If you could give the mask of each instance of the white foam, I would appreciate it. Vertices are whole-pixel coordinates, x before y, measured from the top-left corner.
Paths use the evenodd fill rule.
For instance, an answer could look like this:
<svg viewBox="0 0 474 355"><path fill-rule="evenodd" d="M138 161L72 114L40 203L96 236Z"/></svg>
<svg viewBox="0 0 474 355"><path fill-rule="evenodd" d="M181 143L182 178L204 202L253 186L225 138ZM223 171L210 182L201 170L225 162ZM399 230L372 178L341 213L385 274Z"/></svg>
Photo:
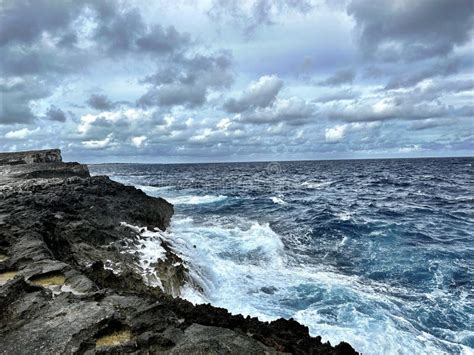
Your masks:
<svg viewBox="0 0 474 355"><path fill-rule="evenodd" d="M163 196L166 200L175 205L188 205L207 204L219 202L227 199L227 196L223 195L186 195L184 196L169 197Z"/></svg>
<svg viewBox="0 0 474 355"><path fill-rule="evenodd" d="M135 185L132 185L141 190L147 194L154 195L163 191L166 191L174 187L172 186L155 186L141 185L133 184Z"/></svg>
<svg viewBox="0 0 474 355"><path fill-rule="evenodd" d="M256 316L263 320L272 320L280 317L293 318L308 326L312 335L321 335L324 341L330 340L333 345L345 340L365 354L385 354L442 353L449 349L458 352L467 352L466 347L459 344L444 341L430 334L425 333L402 317L400 309L400 298L390 296L391 292L411 294L409 290L391 288L356 276L345 276L326 266L299 265L290 259L281 238L268 224L231 217L216 217L199 223L188 217L175 216L170 229L175 238L169 238L190 270L191 276L204 292L199 292L189 283L182 289L181 296L194 303L207 303L226 308L233 313ZM345 237L338 245L344 245L350 240Z"/></svg>
<svg viewBox="0 0 474 355"><path fill-rule="evenodd" d="M320 189L324 187L329 186L334 182L332 181L321 182L309 181L305 181L300 185L310 189Z"/></svg>
<svg viewBox="0 0 474 355"><path fill-rule="evenodd" d="M271 199L273 202L273 203L281 205L285 205L288 203L286 202L282 199L278 197L271 197Z"/></svg>
<svg viewBox="0 0 474 355"><path fill-rule="evenodd" d="M342 221L347 221L351 219L352 217L352 213L348 212L339 212L341 213L336 213L336 217L337 217Z"/></svg>
<svg viewBox="0 0 474 355"><path fill-rule="evenodd" d="M151 286L163 288L159 277L153 264L160 260L166 260L166 251L162 245L164 239L166 239L166 233L159 231L151 231L144 227L140 227L129 224L125 222L121 222L121 225L133 229L138 235L137 244L132 248L124 252L133 253L138 252L139 257L138 270L146 282Z"/></svg>

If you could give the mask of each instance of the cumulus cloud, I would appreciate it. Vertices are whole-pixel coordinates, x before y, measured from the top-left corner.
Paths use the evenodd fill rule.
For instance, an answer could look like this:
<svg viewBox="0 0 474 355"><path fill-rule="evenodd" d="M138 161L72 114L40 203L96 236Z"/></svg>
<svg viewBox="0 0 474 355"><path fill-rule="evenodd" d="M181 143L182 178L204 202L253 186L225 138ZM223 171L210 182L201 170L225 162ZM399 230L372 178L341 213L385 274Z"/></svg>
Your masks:
<svg viewBox="0 0 474 355"><path fill-rule="evenodd" d="M101 140L89 140L83 141L81 142L83 146L87 149L91 149L96 150L105 149L111 146L113 139L113 134L108 134L107 137Z"/></svg>
<svg viewBox="0 0 474 355"><path fill-rule="evenodd" d="M224 107L227 112L234 113L242 112L248 110L258 108L263 108L268 106L273 102L283 86L283 81L275 75L263 76L256 81L251 83L247 90L242 93L241 97L237 99L231 98L225 102Z"/></svg>
<svg viewBox="0 0 474 355"><path fill-rule="evenodd" d="M344 140L344 139L349 132L366 131L366 132L375 128L380 127L380 124L377 122L367 122L361 123L357 122L353 123L340 124L333 127L327 128L325 130L325 138L326 142L331 143L338 143Z"/></svg>
<svg viewBox="0 0 474 355"><path fill-rule="evenodd" d="M9 139L13 139L20 140L25 139L32 135L34 133L39 131L40 130L39 127L37 129L31 130L27 128L20 129L15 131L10 131L5 134L5 138Z"/></svg>
<svg viewBox="0 0 474 355"><path fill-rule="evenodd" d="M137 148L138 148L142 147L147 139L147 136L143 135L144 136L136 136L131 138L131 141L133 145Z"/></svg>
<svg viewBox="0 0 474 355"><path fill-rule="evenodd" d="M339 142L343 139L346 132L348 126L346 125L337 125L333 127L325 129L325 138L327 142Z"/></svg>
<svg viewBox="0 0 474 355"><path fill-rule="evenodd" d="M259 124L284 122L290 125L300 125L305 123L315 113L315 108L313 104L305 100L296 97L292 97L288 99L278 99L270 106L262 108L257 108L256 110L249 112L245 112L239 115L238 118L240 122Z"/></svg>

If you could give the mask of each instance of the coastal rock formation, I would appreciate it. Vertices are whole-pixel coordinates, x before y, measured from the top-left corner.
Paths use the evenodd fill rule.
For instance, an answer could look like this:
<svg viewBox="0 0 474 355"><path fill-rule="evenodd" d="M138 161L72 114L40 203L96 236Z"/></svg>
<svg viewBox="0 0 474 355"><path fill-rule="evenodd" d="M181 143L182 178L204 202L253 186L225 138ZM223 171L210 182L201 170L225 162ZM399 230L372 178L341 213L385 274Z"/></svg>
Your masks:
<svg viewBox="0 0 474 355"><path fill-rule="evenodd" d="M309 337L308 328L292 320L280 319L270 323L262 322L255 318L232 315L226 310L208 305L194 305L176 296L180 287L187 279L187 270L179 256L174 253L172 247L162 240L165 256L154 265L161 287L151 287L142 276L138 259L142 230L161 232L168 228L174 207L163 199L149 197L140 190L117 183L104 176L90 176L86 166L75 163L63 163L59 150L0 154L0 209L0 354L73 353L79 354L141 352L176 354L204 353L209 354L274 354L278 353L313 354L354 354L352 347L345 342L334 347L317 337Z"/></svg>

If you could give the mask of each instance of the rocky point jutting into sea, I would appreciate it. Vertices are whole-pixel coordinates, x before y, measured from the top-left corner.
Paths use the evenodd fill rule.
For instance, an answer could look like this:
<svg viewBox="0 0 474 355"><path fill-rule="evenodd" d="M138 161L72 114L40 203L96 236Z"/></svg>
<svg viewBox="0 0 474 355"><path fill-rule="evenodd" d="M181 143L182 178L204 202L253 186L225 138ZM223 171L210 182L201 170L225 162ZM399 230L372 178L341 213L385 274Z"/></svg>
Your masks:
<svg viewBox="0 0 474 355"><path fill-rule="evenodd" d="M153 287L140 276L140 238L146 238L146 231L165 231L173 215L173 206L163 199L148 196L140 190L115 182L104 176L91 177L86 165L62 162L61 153L58 149L38 151L0 154L0 354L104 353L141 352L181 354L199 353L214 354L234 353L239 354L287 353L304 354L356 354L351 346L344 342L334 347L327 343L322 343L320 337L310 337L307 327L293 320L279 319L269 323L253 318L230 314L227 310L209 305L195 305L176 296L185 281L190 281L185 263L166 241L162 240L163 253L150 267L154 268L157 281L161 287Z"/></svg>

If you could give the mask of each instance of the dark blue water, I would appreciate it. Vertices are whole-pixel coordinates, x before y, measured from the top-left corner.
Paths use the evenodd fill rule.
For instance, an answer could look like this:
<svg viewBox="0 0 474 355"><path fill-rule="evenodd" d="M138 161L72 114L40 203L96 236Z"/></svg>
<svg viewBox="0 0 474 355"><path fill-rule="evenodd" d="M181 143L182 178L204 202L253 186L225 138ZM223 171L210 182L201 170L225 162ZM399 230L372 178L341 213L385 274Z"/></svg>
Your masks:
<svg viewBox="0 0 474 355"><path fill-rule="evenodd" d="M152 196L162 196L174 204L176 213L169 232L176 250L183 255L192 271L192 276L204 291L200 292L188 285L182 295L194 302L206 302L225 307L235 313L255 315L261 318L292 317L307 325L312 333L334 343L345 340L366 354L396 353L474 353L474 227L473 158L436 159L333 161L170 165L98 165L89 167L94 174L106 174L115 180L137 186Z"/></svg>

